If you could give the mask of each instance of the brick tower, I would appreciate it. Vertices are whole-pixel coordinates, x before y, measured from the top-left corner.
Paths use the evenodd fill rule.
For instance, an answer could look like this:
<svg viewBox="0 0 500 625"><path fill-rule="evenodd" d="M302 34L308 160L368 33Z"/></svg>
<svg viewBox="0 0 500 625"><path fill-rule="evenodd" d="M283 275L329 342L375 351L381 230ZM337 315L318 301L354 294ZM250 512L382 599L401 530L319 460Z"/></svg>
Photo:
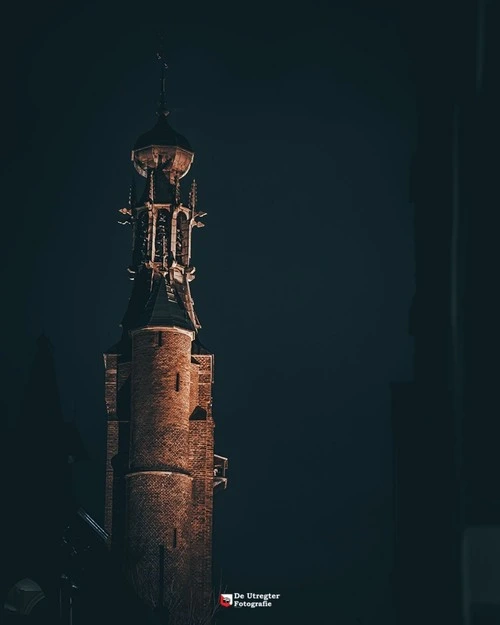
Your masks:
<svg viewBox="0 0 500 625"><path fill-rule="evenodd" d="M105 526L111 537L111 546L138 594L152 609L168 614L168 622L177 625L208 622L212 596L211 563L213 490L226 488L227 459L214 455L212 407L213 357L198 340L199 323L190 291L195 269L191 264L191 240L193 228L203 226L199 219L206 214L196 211L196 183L192 183L187 204L182 202L180 181L189 171L195 154L188 141L170 127L165 101L165 67L163 63L158 119L153 129L139 137L132 152L132 161L136 171L145 179L144 191L139 199L132 186L128 207L120 210L123 216L120 223L131 225L133 233L132 262L128 270L134 286L122 324L122 339L104 354L107 415L108 419L105 503Z"/></svg>

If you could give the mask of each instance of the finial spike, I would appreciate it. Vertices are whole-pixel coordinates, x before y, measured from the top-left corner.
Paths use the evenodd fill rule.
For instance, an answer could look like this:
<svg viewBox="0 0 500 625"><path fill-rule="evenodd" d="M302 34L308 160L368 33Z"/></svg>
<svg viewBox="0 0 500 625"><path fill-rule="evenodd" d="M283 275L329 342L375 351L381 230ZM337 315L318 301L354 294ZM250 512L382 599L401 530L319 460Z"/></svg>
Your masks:
<svg viewBox="0 0 500 625"><path fill-rule="evenodd" d="M165 60L163 51L158 51L156 56L158 60L161 64L161 78L160 99L158 104L158 108L157 112L158 116L167 116L169 113L166 102L166 70L169 68Z"/></svg>

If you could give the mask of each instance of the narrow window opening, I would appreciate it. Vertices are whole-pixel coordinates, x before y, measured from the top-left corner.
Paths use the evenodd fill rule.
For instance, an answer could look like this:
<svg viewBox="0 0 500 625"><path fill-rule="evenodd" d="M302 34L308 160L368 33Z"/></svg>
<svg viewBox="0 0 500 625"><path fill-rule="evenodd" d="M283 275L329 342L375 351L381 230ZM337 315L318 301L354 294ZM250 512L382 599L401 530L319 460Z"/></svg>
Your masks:
<svg viewBox="0 0 500 625"><path fill-rule="evenodd" d="M176 375L176 385L175 390L178 391L180 390L180 375L178 372Z"/></svg>
<svg viewBox="0 0 500 625"><path fill-rule="evenodd" d="M158 332L157 337L157 345L158 347L162 346L162 332Z"/></svg>
<svg viewBox="0 0 500 625"><path fill-rule="evenodd" d="M164 584L164 563L165 549L164 545L160 545L159 548L159 604L161 608L163 606Z"/></svg>
<svg viewBox="0 0 500 625"><path fill-rule="evenodd" d="M173 548L176 548L177 546L177 528L174 528L173 533Z"/></svg>

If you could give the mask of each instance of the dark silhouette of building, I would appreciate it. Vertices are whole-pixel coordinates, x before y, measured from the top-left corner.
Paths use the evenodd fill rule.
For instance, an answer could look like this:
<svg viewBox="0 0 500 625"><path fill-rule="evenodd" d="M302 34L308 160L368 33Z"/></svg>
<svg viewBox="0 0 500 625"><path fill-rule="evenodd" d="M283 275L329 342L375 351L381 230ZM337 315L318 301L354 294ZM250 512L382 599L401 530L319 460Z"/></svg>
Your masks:
<svg viewBox="0 0 500 625"><path fill-rule="evenodd" d="M13 426L4 431L2 455L2 497L4 504L3 526L4 530L1 584L5 618L12 618L35 611L53 616L58 613L58 607L61 566L58 554L64 531L76 509L71 490L71 464L86 457L74 424L63 421L55 375L52 347L45 335L38 339L36 356L22 400L20 412Z"/></svg>
<svg viewBox="0 0 500 625"><path fill-rule="evenodd" d="M213 491L226 485L226 459L214 455L212 407L213 356L198 340L199 323L190 291L190 282L195 278L195 269L191 264L192 229L203 226L199 219L205 215L196 208L196 185L193 181L186 204L181 197L181 180L190 169L195 154L188 141L170 126L165 101L164 74L156 125L136 141L132 154L132 161L137 172L146 179L144 191L138 201L132 189L128 208L121 209L123 225L131 224L133 232L133 254L129 272L134 284L128 307L122 323L122 339L105 354L106 384L106 402L108 418L105 518L105 528L111 537L113 552L121 562L128 579L143 602L175 624L206 623L213 608L211 568Z"/></svg>
<svg viewBox="0 0 500 625"><path fill-rule="evenodd" d="M57 553L64 530L75 509L71 491L71 464L85 456L76 430L72 424L63 421L55 376L52 348L47 338L42 335L38 341L36 357L22 401L21 410L13 428L6 432L2 457L3 500L6 512L3 516L5 555L2 564L2 588L5 593L10 587L24 579L31 579L43 589L46 599L39 608L52 612L56 610L60 571Z"/></svg>
<svg viewBox="0 0 500 625"><path fill-rule="evenodd" d="M411 198L415 212L416 293L410 314L410 332L415 338L414 381L393 386L393 418L395 469L396 556L394 582L397 622L401 625L443 623L500 623L500 608L478 609L470 595L468 562L465 556L468 527L479 524L499 524L500 500L498 493L499 457L497 452L498 428L493 408L497 403L495 387L499 371L496 354L500 345L498 318L500 311L495 285L500 260L497 239L497 213L494 209L498 163L498 99L496 86L499 52L497 40L498 6L481 0L458 3L415 3L410 14L408 31L417 91L418 135L411 180Z"/></svg>
<svg viewBox="0 0 500 625"><path fill-rule="evenodd" d="M2 492L2 560L0 568L1 623L31 623L35 625L110 623L154 623L154 617L132 593L109 551L109 535L78 504L73 494L71 474L73 464L87 458L75 424L63 420L56 381L52 346L44 335L38 341L35 359L23 397L21 411L12 427L4 427L1 458Z"/></svg>

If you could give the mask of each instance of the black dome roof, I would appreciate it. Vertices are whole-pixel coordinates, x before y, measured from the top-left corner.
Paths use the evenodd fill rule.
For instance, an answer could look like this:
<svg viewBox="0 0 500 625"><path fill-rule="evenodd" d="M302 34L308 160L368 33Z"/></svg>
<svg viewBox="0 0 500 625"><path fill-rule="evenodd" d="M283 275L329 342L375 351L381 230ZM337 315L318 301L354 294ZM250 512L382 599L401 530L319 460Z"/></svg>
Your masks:
<svg viewBox="0 0 500 625"><path fill-rule="evenodd" d="M149 131L141 135L137 140L134 146L134 150L138 150L152 145L169 146L174 146L193 152L193 151L187 139L172 129L165 115L159 115L156 125Z"/></svg>

